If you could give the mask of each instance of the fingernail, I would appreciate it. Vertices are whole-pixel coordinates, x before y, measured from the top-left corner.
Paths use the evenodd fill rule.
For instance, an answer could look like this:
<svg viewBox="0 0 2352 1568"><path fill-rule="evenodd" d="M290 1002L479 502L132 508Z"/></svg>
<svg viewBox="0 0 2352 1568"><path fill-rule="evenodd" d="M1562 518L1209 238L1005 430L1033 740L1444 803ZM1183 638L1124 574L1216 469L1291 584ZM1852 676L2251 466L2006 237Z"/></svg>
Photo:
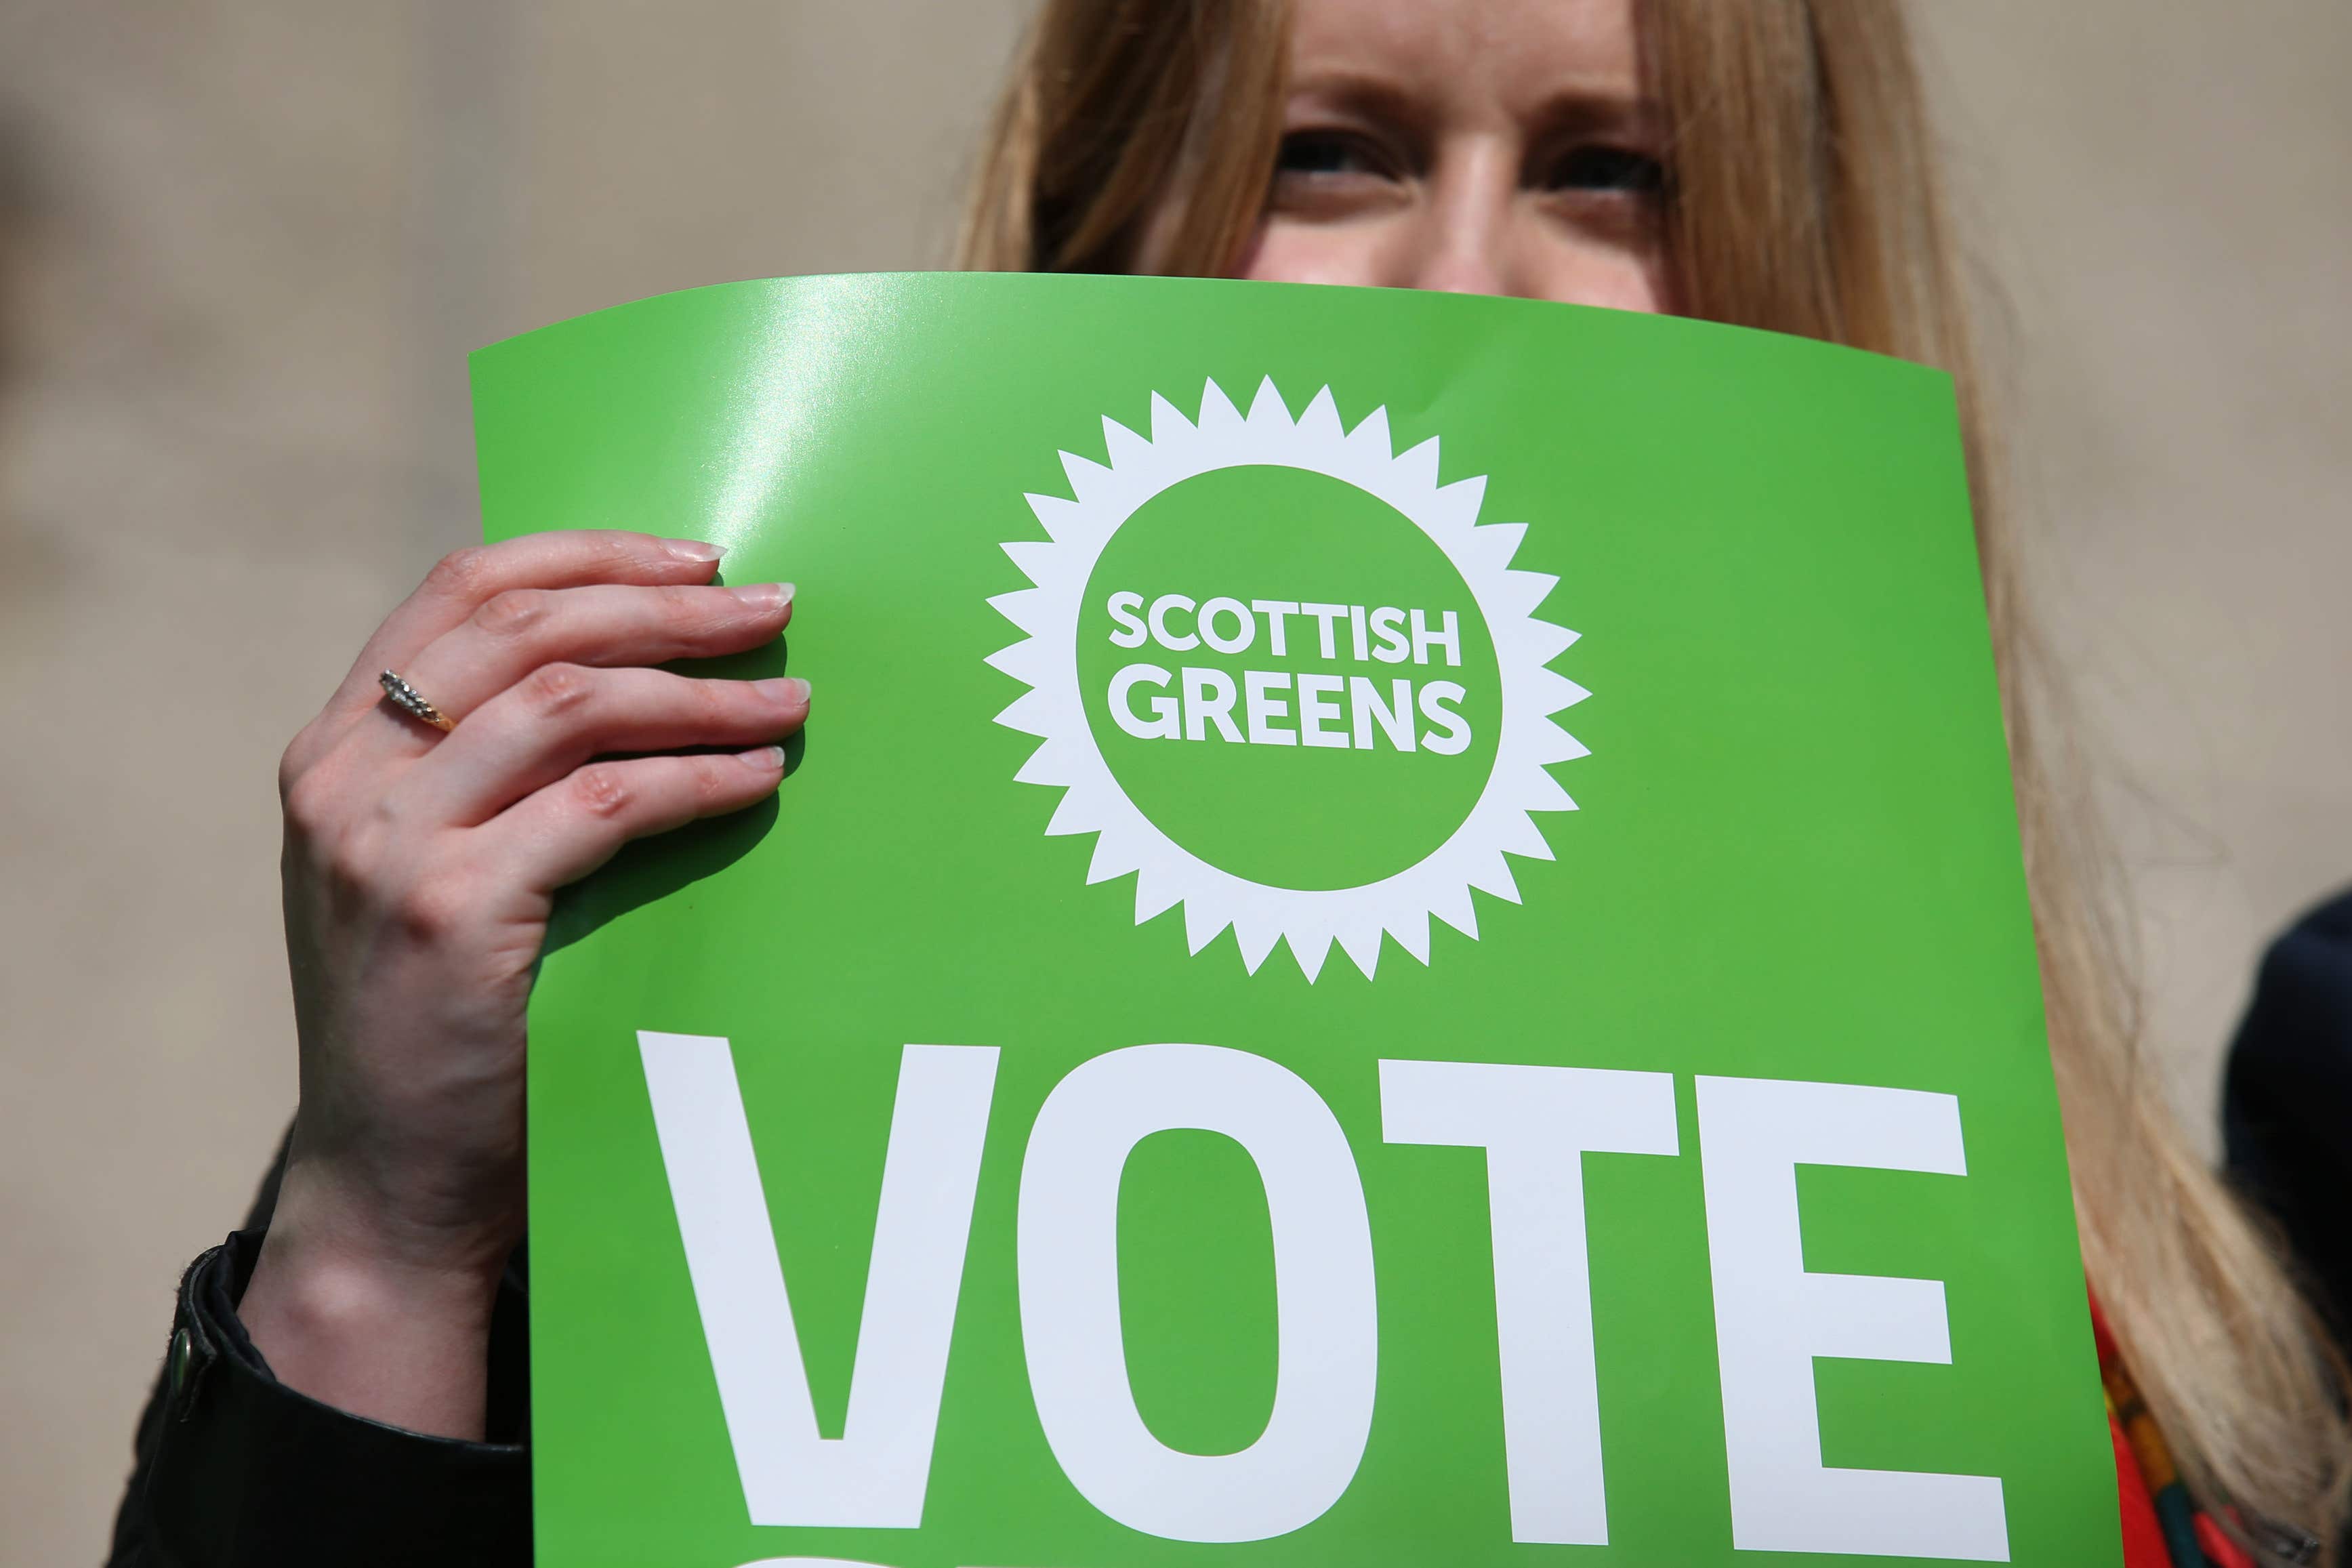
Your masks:
<svg viewBox="0 0 2352 1568"><path fill-rule="evenodd" d="M809 700L811 689L809 680L799 678L778 678L757 682L756 687L761 696L778 701L804 704Z"/></svg>
<svg viewBox="0 0 2352 1568"><path fill-rule="evenodd" d="M774 611L790 603L794 594L794 584L781 583L745 584L730 590L746 605L758 610Z"/></svg>
<svg viewBox="0 0 2352 1568"><path fill-rule="evenodd" d="M741 760L756 769L770 770L780 770L784 764L785 755L782 746L771 745L739 754Z"/></svg>
<svg viewBox="0 0 2352 1568"><path fill-rule="evenodd" d="M725 546L687 539L667 539L661 542L665 549L676 558L698 563L708 563L719 561L728 552Z"/></svg>

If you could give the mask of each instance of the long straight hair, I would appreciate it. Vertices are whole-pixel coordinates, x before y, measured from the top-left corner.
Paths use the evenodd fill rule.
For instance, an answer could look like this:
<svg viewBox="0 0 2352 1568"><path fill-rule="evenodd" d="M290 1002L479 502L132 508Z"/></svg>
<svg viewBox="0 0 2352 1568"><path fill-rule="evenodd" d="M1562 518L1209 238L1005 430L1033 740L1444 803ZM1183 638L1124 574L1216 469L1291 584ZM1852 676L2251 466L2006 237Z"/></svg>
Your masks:
<svg viewBox="0 0 2352 1568"><path fill-rule="evenodd" d="M2189 1148L2139 1049L2136 996L2117 946L2111 873L2095 835L2060 686L2029 611L1921 86L1899 0L1634 0L1648 87L1671 126L1664 229L1674 307L1686 315L1822 339L1939 367L1954 378L1970 468L1977 536L2016 789L2050 1032L2086 1271L2108 1322L2200 1502L2267 1562L2331 1561L2352 1484L2343 1367L2274 1246ZM1149 226L1159 271L1213 276L1231 271L1256 229L1278 152L1288 19L1286 0L1047 0L1024 46L977 168L960 248L962 266L994 270L1129 271Z"/></svg>

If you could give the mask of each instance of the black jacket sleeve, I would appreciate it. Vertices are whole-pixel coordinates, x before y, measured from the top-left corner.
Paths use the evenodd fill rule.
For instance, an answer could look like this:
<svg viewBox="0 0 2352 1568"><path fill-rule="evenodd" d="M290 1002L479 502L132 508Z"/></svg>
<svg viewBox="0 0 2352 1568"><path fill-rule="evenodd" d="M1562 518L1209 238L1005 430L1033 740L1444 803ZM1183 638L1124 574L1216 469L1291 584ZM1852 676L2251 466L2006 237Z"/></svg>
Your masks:
<svg viewBox="0 0 2352 1568"><path fill-rule="evenodd" d="M2240 1189L2277 1220L2303 1268L2305 1284L2340 1334L2352 1331L2352 892L2306 915L2272 945L2261 967L2252 1000L2231 1051L2224 1085L2223 1120L2228 1172Z"/></svg>
<svg viewBox="0 0 2352 1568"><path fill-rule="evenodd" d="M520 1268L510 1269L497 1309L491 1352L489 1442L471 1443L421 1436L335 1410L278 1384L238 1321L236 1308L253 1269L275 1194L275 1172L247 1226L195 1260L182 1280L165 1363L137 1431L135 1468L118 1516L109 1568L274 1568L433 1564L437 1568L521 1568L531 1561L529 1462L521 1391L528 1381Z"/></svg>

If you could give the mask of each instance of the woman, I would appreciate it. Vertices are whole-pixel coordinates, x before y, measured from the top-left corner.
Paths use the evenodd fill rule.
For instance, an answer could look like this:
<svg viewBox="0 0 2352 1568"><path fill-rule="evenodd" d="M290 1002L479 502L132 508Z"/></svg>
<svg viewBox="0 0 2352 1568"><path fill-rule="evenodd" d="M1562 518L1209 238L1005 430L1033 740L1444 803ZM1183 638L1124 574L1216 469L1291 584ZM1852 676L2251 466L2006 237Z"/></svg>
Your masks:
<svg viewBox="0 0 2352 1568"><path fill-rule="evenodd" d="M2134 1443L2116 1438L2132 1564L2322 1560L2339 1529L2351 1457L2332 1355L2269 1248L2188 1150L2134 1062L2124 997L2049 776L2047 707L2003 518L1907 41L1892 0L1051 0L1023 58L982 161L963 247L971 267L1208 274L1506 293L1688 314L1824 338L1941 365L1957 377L1975 463L1982 563L2001 670L2089 1280L2112 1333L2110 1382ZM807 712L806 684L699 682L645 667L764 643L790 618L788 588L709 586L717 552L688 541L581 532L457 552L386 622L285 760L287 919L301 1039L301 1102L271 1215L194 1267L116 1549L118 1563L421 1561L509 1564L528 1559L527 1458L509 1387L521 1362L506 1269L521 1236L523 1007L551 895L634 838L754 803L779 784L782 739ZM446 713L399 711L376 688L380 670L401 669ZM589 761L688 745L730 753Z"/></svg>

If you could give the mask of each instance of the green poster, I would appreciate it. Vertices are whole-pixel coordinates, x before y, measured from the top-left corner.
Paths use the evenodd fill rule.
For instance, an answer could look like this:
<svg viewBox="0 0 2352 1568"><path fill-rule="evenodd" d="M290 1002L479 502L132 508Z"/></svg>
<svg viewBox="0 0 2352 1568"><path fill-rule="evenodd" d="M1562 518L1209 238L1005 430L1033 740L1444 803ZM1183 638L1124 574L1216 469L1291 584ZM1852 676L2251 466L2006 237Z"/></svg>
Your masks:
<svg viewBox="0 0 2352 1568"><path fill-rule="evenodd" d="M621 525L729 543L727 580L801 584L789 642L721 671L811 677L815 716L772 805L634 848L563 904L533 1000L530 1112L538 1561L548 1568L852 1562L899 1568L1138 1568L1157 1564L1682 1564L1977 1560L2081 1568L2119 1561L2113 1464L2100 1404L1950 384L1923 368L1768 333L1539 303L1346 289L1097 278L897 276L753 282L648 300L486 349L474 367L488 531Z"/></svg>

